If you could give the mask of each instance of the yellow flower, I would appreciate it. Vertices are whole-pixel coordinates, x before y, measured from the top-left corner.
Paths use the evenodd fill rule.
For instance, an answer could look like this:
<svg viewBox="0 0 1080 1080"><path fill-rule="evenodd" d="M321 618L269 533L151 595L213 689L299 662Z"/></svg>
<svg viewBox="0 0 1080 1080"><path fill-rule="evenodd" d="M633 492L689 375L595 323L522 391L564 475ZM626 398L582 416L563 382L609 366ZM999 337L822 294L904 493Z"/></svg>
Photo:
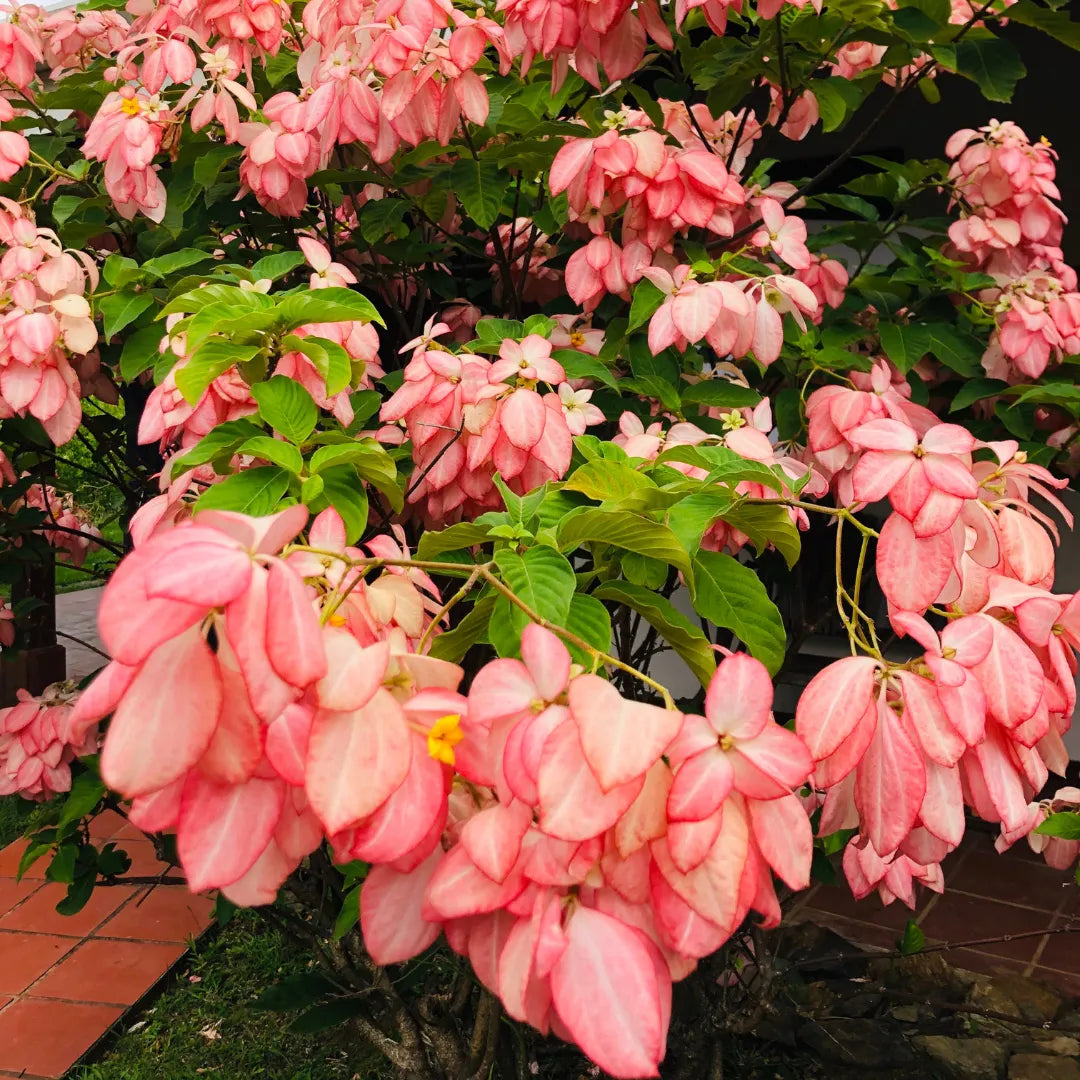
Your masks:
<svg viewBox="0 0 1080 1080"><path fill-rule="evenodd" d="M436 760L447 765L453 766L455 762L454 748L465 737L460 727L460 715L452 714L440 718L428 732L427 739L429 755Z"/></svg>
<svg viewBox="0 0 1080 1080"><path fill-rule="evenodd" d="M136 116L140 114L141 110L141 104L138 98L130 97L123 100L121 104L121 112L129 116Z"/></svg>

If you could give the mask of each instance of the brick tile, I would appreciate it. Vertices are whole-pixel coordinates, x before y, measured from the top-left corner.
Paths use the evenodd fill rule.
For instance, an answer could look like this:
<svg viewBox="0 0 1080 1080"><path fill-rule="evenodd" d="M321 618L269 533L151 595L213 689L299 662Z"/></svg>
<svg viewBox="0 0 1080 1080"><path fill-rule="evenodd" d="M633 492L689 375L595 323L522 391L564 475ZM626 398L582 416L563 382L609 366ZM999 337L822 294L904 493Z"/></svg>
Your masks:
<svg viewBox="0 0 1080 1080"><path fill-rule="evenodd" d="M0 851L0 877L15 877L21 857L30 841L24 838L15 841ZM35 862L28 870L24 877L29 880L44 880L45 870L49 864L47 855Z"/></svg>
<svg viewBox="0 0 1080 1080"><path fill-rule="evenodd" d="M55 910L56 904L66 896L66 886L56 883L47 883L23 903L0 918L0 929L17 930L82 937L86 936L138 891L134 886L100 886L96 888L84 908L76 914L69 916L62 915Z"/></svg>
<svg viewBox="0 0 1080 1080"><path fill-rule="evenodd" d="M199 935L210 924L214 903L209 898L192 895L180 886L160 886L152 888L127 905L95 931L95 936L141 940L185 943L190 937Z"/></svg>
<svg viewBox="0 0 1080 1080"><path fill-rule="evenodd" d="M14 932L0 934L0 994L19 994L77 945L74 939Z"/></svg>
<svg viewBox="0 0 1080 1080"><path fill-rule="evenodd" d="M147 838L145 833L129 823L125 823L111 839L116 841L138 839L136 840L143 840Z"/></svg>
<svg viewBox="0 0 1080 1080"><path fill-rule="evenodd" d="M126 820L123 816L112 810L108 810L98 815L90 822L89 831L91 838L98 841L107 840L115 836L120 829L126 825Z"/></svg>
<svg viewBox="0 0 1080 1080"><path fill-rule="evenodd" d="M1026 966L1023 962L970 949L949 949L943 954L948 963L958 968L989 975L1008 974L1022 974Z"/></svg>
<svg viewBox="0 0 1080 1080"><path fill-rule="evenodd" d="M186 951L181 944L153 944L145 942L88 939L53 968L32 987L32 996L114 1004L133 1005L159 980Z"/></svg>
<svg viewBox="0 0 1080 1080"><path fill-rule="evenodd" d="M1055 923L1055 928L1062 926L1076 926L1075 932L1051 934L1048 938L1046 946L1038 961L1040 965L1064 971L1080 971L1080 923L1060 918Z"/></svg>
<svg viewBox="0 0 1080 1080"><path fill-rule="evenodd" d="M947 890L920 924L928 937L944 942L958 942L1031 932L1048 928L1053 920L1046 912L1011 906L980 897L967 896ZM999 942L977 946L980 952L1026 961L1031 959L1040 940L1037 935L1016 940Z"/></svg>
<svg viewBox="0 0 1080 1080"><path fill-rule="evenodd" d="M1033 970L1031 977L1039 980L1073 995L1080 996L1080 974L1075 971L1062 971L1040 965Z"/></svg>
<svg viewBox="0 0 1080 1080"><path fill-rule="evenodd" d="M855 945L890 951L896 950L899 933L894 929L858 921L807 907L800 911L800 919L826 927Z"/></svg>
<svg viewBox="0 0 1080 1080"><path fill-rule="evenodd" d="M1072 881L1071 875L1017 857L1012 850L1001 855L986 854L980 850L971 852L958 871L947 878L949 889L1050 912L1055 912L1066 898L1066 885Z"/></svg>
<svg viewBox="0 0 1080 1080"><path fill-rule="evenodd" d="M41 886L41 881L25 879L19 882L13 878L0 878L0 916L4 915L18 904L27 898Z"/></svg>
<svg viewBox="0 0 1080 1080"><path fill-rule="evenodd" d="M845 883L838 886L823 886L818 889L813 900L813 908L850 919L902 932L908 920L915 918L915 913L898 901L886 907L875 892L862 900L856 901ZM920 907L924 904L927 893L923 892L916 902Z"/></svg>
<svg viewBox="0 0 1080 1080"><path fill-rule="evenodd" d="M182 876L182 871L158 859L152 842L147 839L125 839L114 837L118 850L126 851L131 860L131 865L124 876L137 876L142 877L157 876L168 870L169 876Z"/></svg>
<svg viewBox="0 0 1080 1080"><path fill-rule="evenodd" d="M24 997L0 1013L0 1070L20 1071L36 1076L59 1078L94 1045L123 1014L124 1008L107 1006L44 1001Z"/></svg>

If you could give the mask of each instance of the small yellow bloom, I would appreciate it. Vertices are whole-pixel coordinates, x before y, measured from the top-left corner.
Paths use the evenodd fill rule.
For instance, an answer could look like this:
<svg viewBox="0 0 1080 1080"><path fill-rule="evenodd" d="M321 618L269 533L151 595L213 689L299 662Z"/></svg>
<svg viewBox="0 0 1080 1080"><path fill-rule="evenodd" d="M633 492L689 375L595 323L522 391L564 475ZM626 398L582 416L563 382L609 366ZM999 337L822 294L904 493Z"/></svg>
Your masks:
<svg viewBox="0 0 1080 1080"><path fill-rule="evenodd" d="M141 110L141 104L138 98L134 97L125 98L121 104L121 112L130 116L136 116L140 114Z"/></svg>
<svg viewBox="0 0 1080 1080"><path fill-rule="evenodd" d="M429 755L436 760L447 765L453 766L455 762L454 747L463 740L464 734L460 727L460 715L450 714L439 719L428 732L427 739Z"/></svg>

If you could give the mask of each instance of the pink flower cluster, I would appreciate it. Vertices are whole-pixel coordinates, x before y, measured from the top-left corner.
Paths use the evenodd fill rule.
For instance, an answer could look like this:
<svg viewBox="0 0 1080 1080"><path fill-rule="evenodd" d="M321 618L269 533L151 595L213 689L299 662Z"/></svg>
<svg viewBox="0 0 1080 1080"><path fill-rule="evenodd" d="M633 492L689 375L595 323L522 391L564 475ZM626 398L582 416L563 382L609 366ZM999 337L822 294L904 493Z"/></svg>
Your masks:
<svg viewBox="0 0 1080 1080"><path fill-rule="evenodd" d="M705 339L719 357L744 358L751 352L760 364L768 366L778 358L783 342L782 313L790 313L802 330L806 328L804 316L818 316L819 304L812 288L796 277L778 273L766 278L741 278L731 281L696 281L690 266L680 265L670 272L658 266L644 267L640 273L664 293L664 300L650 319L648 333L649 348L656 354L673 345L681 351ZM789 241L793 247L798 246L810 265L801 239L796 237ZM805 239L805 227L799 219L787 218L786 222L798 224ZM762 200L778 209L780 205L773 200ZM789 250L792 258L801 257Z"/></svg>
<svg viewBox="0 0 1080 1080"><path fill-rule="evenodd" d="M120 215L131 220L138 211L157 223L165 217L166 191L152 162L160 148L168 124L175 123L167 107L157 96L138 91L130 84L106 97L87 131L82 151L87 159L105 163L105 183L107 191Z"/></svg>
<svg viewBox="0 0 1080 1080"><path fill-rule="evenodd" d="M773 429L771 408L766 400L756 407L726 412L718 407L710 409L713 418L723 420L725 431L719 440L692 423L678 422L665 431L660 420L646 427L636 415L626 411L619 420L620 433L612 440L632 458L655 460L668 450L663 463L691 478L701 480L709 474L707 469L680 459L677 448L717 444L747 460L773 467L777 482L775 487L756 481L741 480L734 488L735 494L757 499L793 498L788 481L802 482L799 490L809 496L820 496L828 492L828 485L820 473L770 440ZM708 528L702 537L701 546L707 550L725 551L736 554L751 540L748 535L725 521L719 520ZM793 524L802 531L809 527L806 510L788 506L787 512Z"/></svg>
<svg viewBox="0 0 1080 1080"><path fill-rule="evenodd" d="M564 476L572 456L572 434L604 419L598 410L587 411L589 391L578 391L571 400L563 367L551 358L552 342L534 333L519 341L505 339L495 362L473 353L454 354L433 340L450 329L438 323L405 349L413 349L401 386L383 406L380 416L385 423L403 420L412 445L416 474L409 500L423 505L426 516L443 523L502 505L493 477L497 473L515 492L522 493ZM550 388L546 393L537 388L543 383Z"/></svg>
<svg viewBox="0 0 1080 1080"><path fill-rule="evenodd" d="M367 552L346 547L342 520L330 509L312 523L308 537L318 552L288 549L308 520L305 507L296 506L264 519L211 511L154 532L125 558L103 593L99 617L102 638L113 659L81 697L70 717L69 737L77 743L92 724L111 714L100 764L105 783L132 800L131 821L148 832L175 830L183 869L193 890L218 888L239 904L269 903L298 861L329 836L340 849L361 848L375 836L394 844L395 859L426 835L435 815L413 841L402 807L420 808L412 795L434 776L439 798L444 791L441 769L426 753L430 715L452 712L444 689L458 685L460 668L413 653L438 603L433 584L419 571L394 568L367 582L352 561L374 556L405 561L409 552L388 536L374 539Z"/></svg>
<svg viewBox="0 0 1080 1080"><path fill-rule="evenodd" d="M75 566L81 566L87 554L98 547L96 541L101 539L101 532L89 519L85 511L76 506L71 494L60 494L50 485L35 483L29 487L22 501L25 506L42 511L45 515L45 520L40 529L41 535L57 549L61 557Z"/></svg>
<svg viewBox="0 0 1080 1080"><path fill-rule="evenodd" d="M17 705L0 710L0 797L15 794L30 800L45 800L71 789L70 764L74 758L93 753L97 746L97 731L88 727L72 742L68 733L68 720L78 693L73 683L58 683L47 687L37 698L20 689Z"/></svg>
<svg viewBox="0 0 1080 1080"><path fill-rule="evenodd" d="M1071 516L1053 492L1066 484L1030 462L1014 442L982 444L961 427L944 423L900 394L879 363L867 389L828 387L814 392L807 405L811 459L829 476L840 502L859 505L887 499L891 510L877 538L877 579L888 601L892 627L926 651L906 663L890 661L873 649L829 665L812 680L798 703L797 728L815 759L814 786L825 793L820 832L859 829L844 865L857 896L878 887L886 901L898 897L912 904L912 879L940 885L939 861L963 838L965 804L1013 839L1034 827L1028 801L1044 786L1049 768L1062 773L1069 759L1061 738L1072 722L1080 634L1080 597L1053 593L1053 521L1032 501L1037 495L1071 524ZM948 617L940 633L925 619L931 607Z"/></svg>
<svg viewBox="0 0 1080 1080"><path fill-rule="evenodd" d="M534 625L522 635L522 660L491 661L474 678L467 700L467 731L456 751L455 769L472 785L452 792L446 835L421 867L375 866L362 886L361 916L366 944L378 963L407 960L434 941L441 929L513 1018L576 1043L609 1074L618 1077L654 1076L664 1054L673 982L688 976L698 960L718 949L752 909L773 925L780 916L769 867L795 889L808 883L812 839L807 816L793 792L811 770L809 756L797 737L771 720L772 684L762 664L743 654L724 659L710 685L702 717L626 700L602 677L580 673L556 636Z"/></svg>
<svg viewBox="0 0 1080 1080"><path fill-rule="evenodd" d="M163 451L178 445L186 450L220 424L254 414L258 410L248 383L235 365L216 377L194 405L188 401L177 387L176 376L190 362L185 334L181 331L164 336L159 347L162 353L172 351L179 359L162 381L151 391L140 419L138 433L139 443L159 442ZM378 336L374 326L356 321L305 326L292 332L301 338L311 335L325 338L343 347L353 361L364 365L360 385L371 386L371 379L384 373L378 361ZM354 418L349 388L328 396L325 380L309 357L296 350L282 354L273 372L299 382L321 408L333 414L345 428ZM333 262L322 244L303 236L300 245L313 271L310 284L314 289L353 284L357 279L347 267ZM167 317L166 326L170 331L186 318L179 312ZM269 280L252 286L261 291L269 290Z"/></svg>
<svg viewBox="0 0 1080 1080"><path fill-rule="evenodd" d="M997 841L996 847L999 852L1006 850L1018 839L1025 836L1032 851L1042 854L1049 867L1060 870L1069 870L1075 865L1080 854L1080 841L1040 833L1035 830L1049 817L1059 814L1080 814L1080 788L1066 786L1058 789L1051 797L1029 805L1030 819L1019 829L1011 833L1003 830Z"/></svg>
<svg viewBox="0 0 1080 1080"><path fill-rule="evenodd" d="M56 446L72 439L82 418L80 378L75 365L83 358L89 359L99 340L85 292L96 288L98 277L95 265L86 253L64 250L53 230L38 228L32 216L20 204L0 199L0 293L4 301L0 324L0 419L28 414L38 419Z"/></svg>
<svg viewBox="0 0 1080 1080"><path fill-rule="evenodd" d="M953 186L952 204L961 206L961 217L950 226L949 236L958 254L998 281L998 288L984 291L981 298L990 305L998 324L982 363L989 374L1015 383L1037 378L1054 362L1080 349L1080 298L1075 271L1065 263L1060 244L1065 216L1053 200L1061 198L1055 182L1055 154L1045 140L1033 144L1015 123L993 121L979 130L964 129L952 135L945 150L953 162L948 176Z"/></svg>

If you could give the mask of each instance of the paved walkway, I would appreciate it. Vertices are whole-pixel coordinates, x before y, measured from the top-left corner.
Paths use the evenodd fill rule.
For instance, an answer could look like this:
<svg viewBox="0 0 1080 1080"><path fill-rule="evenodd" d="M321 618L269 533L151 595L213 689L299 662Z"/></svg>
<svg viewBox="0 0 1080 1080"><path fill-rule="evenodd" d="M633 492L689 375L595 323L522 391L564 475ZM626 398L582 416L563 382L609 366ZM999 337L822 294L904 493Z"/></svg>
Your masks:
<svg viewBox="0 0 1080 1080"><path fill-rule="evenodd" d="M994 850L992 836L970 829L960 849L948 857L944 864L946 890L942 895L920 888L914 913L897 901L885 908L874 894L862 901L855 901L846 885L815 887L802 896L791 917L822 923L849 940L894 951L909 919L917 920L929 945L980 941L984 943L949 949L945 958L955 966L988 974L1020 974L1059 986L1066 992L1080 996L1080 890L1072 873L1052 870L1022 842L1000 856ZM1075 925L1078 933L1048 932ZM1012 940L993 941L1008 934Z"/></svg>
<svg viewBox="0 0 1080 1080"><path fill-rule="evenodd" d="M81 680L105 663L106 659L87 646L102 649L97 627L97 614L102 588L98 587L60 594L56 598L56 616L58 629L68 636L60 637L59 642L66 649L67 679ZM82 644L71 638L77 638Z"/></svg>
<svg viewBox="0 0 1080 1080"><path fill-rule="evenodd" d="M23 1080L56 1080L81 1058L184 956L192 939L205 931L211 920L213 901L190 894L182 885L97 887L83 911L71 917L56 913L55 904L65 896L65 886L44 881L45 860L34 865L21 882L14 878L26 841L19 841L0 851L0 1077L19 1077ZM156 858L152 843L110 811L95 820L90 832L100 842L112 839L132 857L131 875L149 877L166 869Z"/></svg>
<svg viewBox="0 0 1080 1080"><path fill-rule="evenodd" d="M152 989L184 955L190 943L211 923L212 900L191 895L183 886L100 886L80 914L66 918L54 910L65 889L44 880L44 862L35 865L21 883L14 878L25 841L0 851L0 1077L45 1080L59 1078L109 1032L121 1017ZM971 831L963 846L946 861L946 894L920 890L917 913L896 903L885 909L875 896L856 903L845 886L816 886L800 897L790 917L815 920L864 945L893 950L909 918L916 918L929 943L975 942L946 953L953 964L986 973L1014 973L1039 978L1080 996L1080 934L1050 932L1080 921L1080 890L1071 874L1051 870L1022 843L1001 857L994 852L990 835ZM148 876L163 871L150 842L111 811L95 821L90 831L100 841L115 839L132 857L131 875ZM67 633L99 648L96 614L100 588L58 596L58 626ZM94 651L65 638L69 678L81 679L105 662ZM1009 941L990 941L1009 934Z"/></svg>

